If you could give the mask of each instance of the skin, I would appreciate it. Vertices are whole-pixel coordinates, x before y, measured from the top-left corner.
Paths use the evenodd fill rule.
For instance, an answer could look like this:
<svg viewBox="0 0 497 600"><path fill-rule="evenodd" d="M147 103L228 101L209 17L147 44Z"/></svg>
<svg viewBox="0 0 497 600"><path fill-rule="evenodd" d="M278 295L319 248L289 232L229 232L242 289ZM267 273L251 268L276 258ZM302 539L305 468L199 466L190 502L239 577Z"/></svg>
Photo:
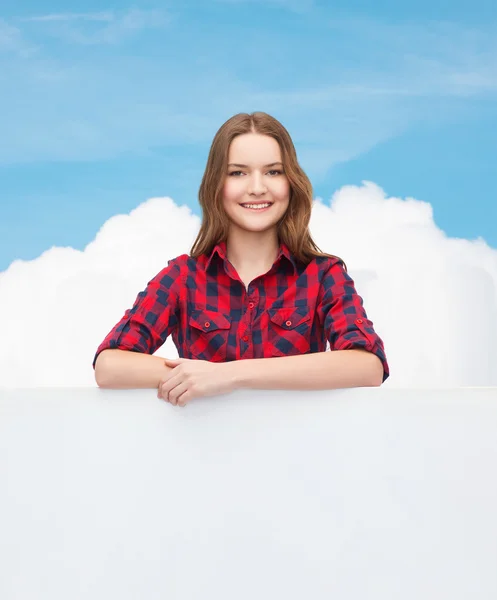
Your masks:
<svg viewBox="0 0 497 600"><path fill-rule="evenodd" d="M278 142L272 137L250 133L237 136L230 145L223 195L223 206L231 222L227 243L228 258L243 279L251 279L253 274L267 272L276 259L279 246L277 225L288 209L291 189L282 164L274 164L282 161L281 151ZM172 368L158 385L158 396L174 405L184 406L195 397L218 395L234 391L237 387L236 361L225 363L212 363L207 361L184 359L166 360L165 365ZM243 208L241 203L257 203L266 201L274 203L270 209L260 214ZM245 165L247 167L229 166L233 163Z"/></svg>
<svg viewBox="0 0 497 600"><path fill-rule="evenodd" d="M288 209L290 194L290 185L283 168L282 164L266 167L272 163L282 163L281 151L276 140L268 136L251 133L238 136L233 140L229 151L227 172L223 192L223 207L231 222L227 243L227 257L239 273L250 273L254 271L264 269L268 270L276 258L279 246L277 231L277 225ZM266 201L274 203L270 209L260 214L243 208L241 203L257 203ZM247 165L247 167L229 166L233 163Z"/></svg>

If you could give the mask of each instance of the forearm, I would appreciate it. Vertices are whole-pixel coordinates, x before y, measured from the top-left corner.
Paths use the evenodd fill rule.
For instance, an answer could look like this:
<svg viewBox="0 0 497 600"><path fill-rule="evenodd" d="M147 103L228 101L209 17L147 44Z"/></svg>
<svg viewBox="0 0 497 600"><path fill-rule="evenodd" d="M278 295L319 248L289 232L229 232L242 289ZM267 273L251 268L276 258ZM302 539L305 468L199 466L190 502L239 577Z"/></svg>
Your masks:
<svg viewBox="0 0 497 600"><path fill-rule="evenodd" d="M95 378L98 386L103 388L120 389L145 388L153 388L157 389L160 381L172 368L164 365L164 358L147 354L116 349L103 350L98 356L95 366Z"/></svg>
<svg viewBox="0 0 497 600"><path fill-rule="evenodd" d="M383 367L377 356L367 351L354 349L346 350L330 351L285 357L240 360L231 362L232 376L237 388L263 389L318 390L357 387L371 387L381 385L383 374Z"/></svg>

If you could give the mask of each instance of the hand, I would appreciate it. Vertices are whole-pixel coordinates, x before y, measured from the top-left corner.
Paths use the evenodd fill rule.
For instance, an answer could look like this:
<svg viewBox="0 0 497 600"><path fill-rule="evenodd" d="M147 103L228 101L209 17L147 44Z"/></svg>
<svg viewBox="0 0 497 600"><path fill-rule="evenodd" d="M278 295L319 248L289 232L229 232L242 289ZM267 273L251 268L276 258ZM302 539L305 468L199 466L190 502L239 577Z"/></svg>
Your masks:
<svg viewBox="0 0 497 600"><path fill-rule="evenodd" d="M199 397L217 395L230 392L236 389L231 363L213 363L208 361L179 358L174 360L168 359L164 360L166 366L173 368L160 382L158 388L158 396L174 405L185 406L191 399Z"/></svg>

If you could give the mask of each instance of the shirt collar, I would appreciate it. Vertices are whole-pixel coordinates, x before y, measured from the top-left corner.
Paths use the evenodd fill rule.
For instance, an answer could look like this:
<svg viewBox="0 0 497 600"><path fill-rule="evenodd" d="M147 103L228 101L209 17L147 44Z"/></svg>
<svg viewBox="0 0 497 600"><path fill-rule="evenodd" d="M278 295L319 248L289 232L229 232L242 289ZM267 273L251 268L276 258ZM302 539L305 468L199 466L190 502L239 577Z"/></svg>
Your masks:
<svg viewBox="0 0 497 600"><path fill-rule="evenodd" d="M223 260L227 260L227 245L225 241L222 241L215 245L215 246L209 255L206 265L206 269L207 271L213 258L217 253ZM294 273L298 272L296 261L286 244L280 242L279 250L277 258L275 262L277 262L281 257L285 257L289 261L293 267Z"/></svg>

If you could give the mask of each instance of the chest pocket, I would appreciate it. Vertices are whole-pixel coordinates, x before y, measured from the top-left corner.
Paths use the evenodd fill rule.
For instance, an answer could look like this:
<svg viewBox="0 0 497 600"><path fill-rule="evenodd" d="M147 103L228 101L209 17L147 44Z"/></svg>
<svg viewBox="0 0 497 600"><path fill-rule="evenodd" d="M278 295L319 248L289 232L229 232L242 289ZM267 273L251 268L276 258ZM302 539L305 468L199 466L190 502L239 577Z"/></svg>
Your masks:
<svg viewBox="0 0 497 600"><path fill-rule="evenodd" d="M187 351L192 357L213 362L222 362L226 361L228 339L231 325L231 317L229 314L203 309L194 309L189 316L188 345Z"/></svg>
<svg viewBox="0 0 497 600"><path fill-rule="evenodd" d="M311 317L311 313L309 307L286 307L284 308L268 309L269 320L268 335L268 345L271 356L286 356L303 354L310 352Z"/></svg>

